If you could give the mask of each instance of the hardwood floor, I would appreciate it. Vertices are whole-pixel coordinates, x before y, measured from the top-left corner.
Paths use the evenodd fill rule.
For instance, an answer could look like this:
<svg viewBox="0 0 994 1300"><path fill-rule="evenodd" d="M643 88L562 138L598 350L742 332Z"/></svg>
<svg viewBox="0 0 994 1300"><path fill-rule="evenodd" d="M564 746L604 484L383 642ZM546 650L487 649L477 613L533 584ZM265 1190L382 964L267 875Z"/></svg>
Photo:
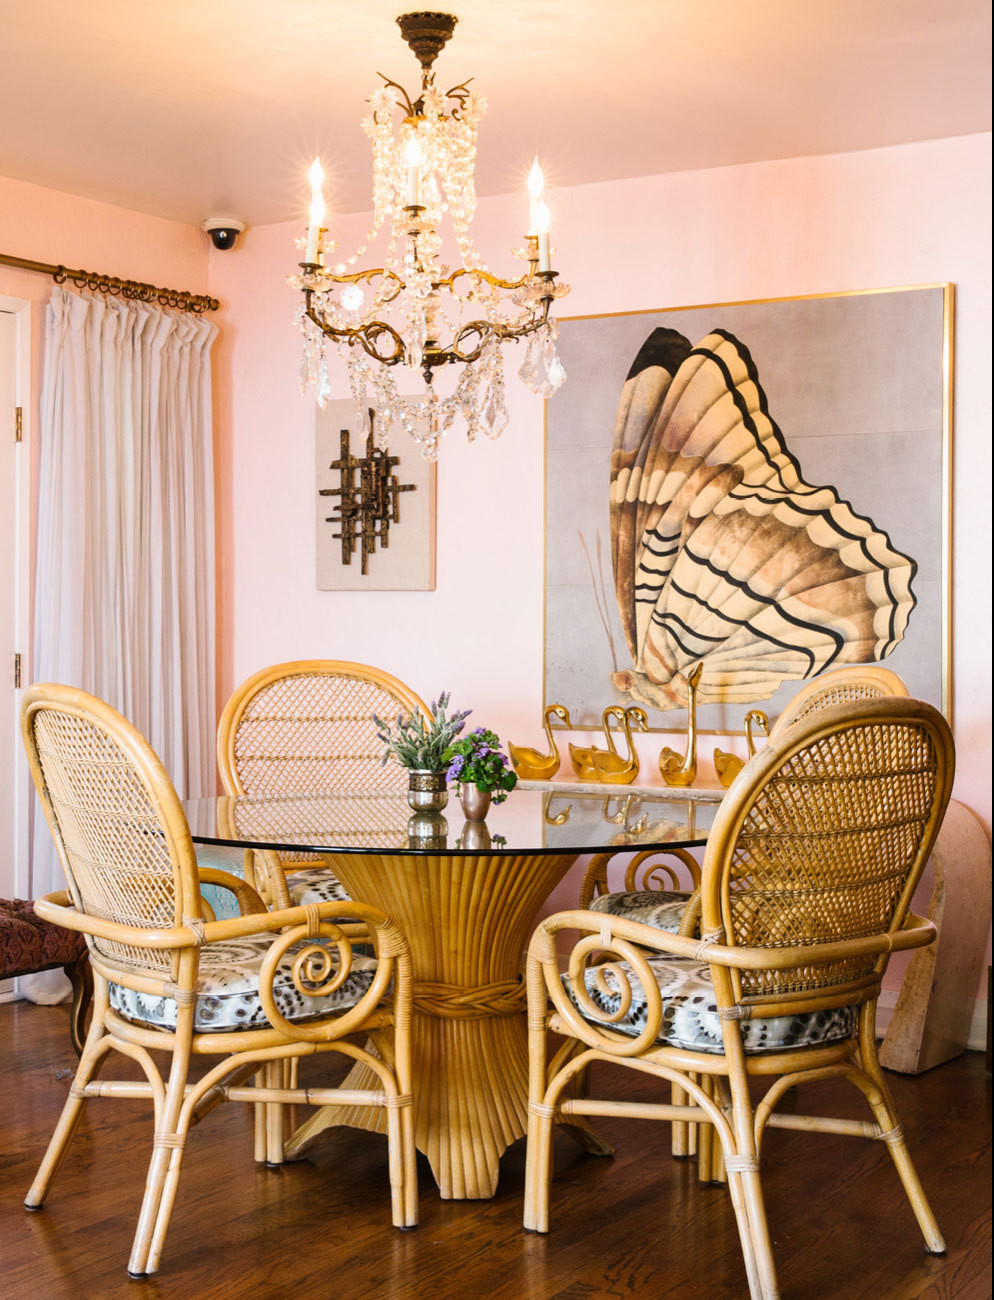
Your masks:
<svg viewBox="0 0 994 1300"><path fill-rule="evenodd" d="M403 1234L389 1224L385 1142L347 1129L328 1134L307 1161L274 1171L253 1164L249 1108L231 1103L213 1112L191 1135L161 1273L142 1281L130 1281L125 1270L150 1152L150 1111L142 1102L93 1100L43 1212L27 1213L21 1205L75 1070L66 1010L19 1003L0 1006L0 1096L0 1293L8 1300L115 1300L161 1300L311 1297L316 1300L590 1300L625 1297L742 1300L746 1281L727 1192L697 1185L693 1164L671 1160L664 1124L601 1120L599 1128L618 1150L611 1161L584 1156L566 1137L557 1137L552 1232L544 1238L522 1231L523 1142L505 1155L497 1197L490 1202L442 1202L422 1167L419 1229ZM990 1084L981 1055L971 1054L916 1079L889 1075L920 1173L950 1247L945 1258L928 1257L883 1144L781 1131L769 1133L763 1166L768 1210L784 1300L987 1299L991 1294ZM859 1094L835 1083L808 1088L804 1107L861 1116ZM651 1096L652 1083L618 1070L593 1079L599 1095ZM106 1077L126 1077L127 1064L115 1062Z"/></svg>

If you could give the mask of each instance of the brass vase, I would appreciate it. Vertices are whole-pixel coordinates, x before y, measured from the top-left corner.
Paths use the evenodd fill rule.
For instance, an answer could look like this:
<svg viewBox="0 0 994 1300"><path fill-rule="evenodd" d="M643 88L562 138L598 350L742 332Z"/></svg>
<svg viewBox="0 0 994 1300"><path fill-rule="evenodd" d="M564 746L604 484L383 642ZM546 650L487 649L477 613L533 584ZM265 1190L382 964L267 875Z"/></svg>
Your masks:
<svg viewBox="0 0 994 1300"><path fill-rule="evenodd" d="M447 773L445 769L436 771L419 769L409 769L408 803L416 812L429 811L439 812L446 807L448 800Z"/></svg>
<svg viewBox="0 0 994 1300"><path fill-rule="evenodd" d="M485 819L490 807L492 792L479 790L475 783L464 783L460 785L459 800L467 822L481 822Z"/></svg>

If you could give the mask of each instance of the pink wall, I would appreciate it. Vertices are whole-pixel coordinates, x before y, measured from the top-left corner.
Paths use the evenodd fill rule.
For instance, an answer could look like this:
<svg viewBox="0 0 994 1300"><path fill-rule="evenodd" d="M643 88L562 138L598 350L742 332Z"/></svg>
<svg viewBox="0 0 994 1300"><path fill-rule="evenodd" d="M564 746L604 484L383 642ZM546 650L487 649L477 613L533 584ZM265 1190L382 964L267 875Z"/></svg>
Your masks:
<svg viewBox="0 0 994 1300"><path fill-rule="evenodd" d="M501 440L470 445L453 434L440 455L437 590L433 593L318 593L314 581L314 449L312 400L298 388L299 335L292 319L298 300L284 279L294 268L300 222L250 230L233 253L210 253L210 291L222 299L218 394L219 562L219 701L239 680L266 663L311 656L354 658L384 666L428 697L444 686L512 738L536 736L542 688L543 407L515 381L509 384L510 427ZM959 769L956 794L990 825L990 392L990 135L980 135L885 149L593 184L550 194L558 265L574 288L564 310L573 315L950 280L956 283L954 672ZM481 201L476 224L478 242L493 266L502 267L522 227L524 200L515 194ZM361 216L334 223L340 249L351 252L365 226ZM575 872L552 901L575 900Z"/></svg>

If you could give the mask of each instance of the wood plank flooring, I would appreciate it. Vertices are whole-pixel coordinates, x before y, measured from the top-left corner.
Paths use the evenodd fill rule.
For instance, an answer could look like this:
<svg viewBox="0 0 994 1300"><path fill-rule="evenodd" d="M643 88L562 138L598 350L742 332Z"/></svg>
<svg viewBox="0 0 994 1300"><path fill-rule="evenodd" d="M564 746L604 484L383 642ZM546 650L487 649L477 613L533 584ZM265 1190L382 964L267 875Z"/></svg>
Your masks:
<svg viewBox="0 0 994 1300"><path fill-rule="evenodd" d="M326 1136L307 1161L274 1171L253 1164L249 1108L231 1103L214 1111L191 1135L161 1273L139 1282L125 1273L150 1151L150 1109L140 1102L93 1100L43 1212L28 1214L21 1205L68 1089L74 1067L66 1010L19 1003L0 1006L0 1294L7 1300L193 1300L277 1300L281 1297L346 1300L662 1300L742 1300L746 1281L727 1192L698 1185L692 1163L670 1159L665 1125L631 1121L599 1121L599 1128L618 1150L614 1160L588 1158L564 1136L557 1137L552 1230L546 1238L522 1232L523 1142L505 1155L497 1197L490 1202L442 1202L425 1167L421 1168L420 1228L403 1234L389 1224L385 1142L376 1136L341 1129ZM916 1079L890 1076L916 1161L950 1248L945 1258L928 1257L882 1143L771 1130L765 1151L763 1179L784 1300L987 1300L991 1295L990 1081L981 1055L971 1054ZM859 1094L835 1083L808 1088L804 1107L861 1117ZM622 1070L594 1077L596 1094L650 1098L654 1084ZM310 1064L309 1081L332 1080L337 1066ZM105 1077L128 1077L128 1065L115 1063Z"/></svg>

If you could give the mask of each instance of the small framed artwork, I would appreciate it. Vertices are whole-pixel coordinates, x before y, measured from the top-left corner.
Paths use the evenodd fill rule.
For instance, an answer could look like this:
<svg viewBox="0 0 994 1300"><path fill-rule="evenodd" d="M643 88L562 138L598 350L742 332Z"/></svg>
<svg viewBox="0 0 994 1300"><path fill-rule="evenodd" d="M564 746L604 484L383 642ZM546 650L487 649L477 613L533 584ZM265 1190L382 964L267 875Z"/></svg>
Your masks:
<svg viewBox="0 0 994 1300"><path fill-rule="evenodd" d="M640 704L658 731L681 724L689 676L703 664L697 695L700 728L725 733L740 731L745 711L756 702L773 718L806 680L833 668L878 662L901 675L913 695L950 713L950 485L953 285L942 285L712 305L564 320L558 348L570 381L546 406L545 701L566 704L575 727L596 726L606 704Z"/></svg>
<svg viewBox="0 0 994 1300"><path fill-rule="evenodd" d="M413 441L398 430L380 448L375 437L375 412L369 412L370 428L361 428L353 402L339 399L316 409L316 588L340 591L435 590L437 464L424 459Z"/></svg>

